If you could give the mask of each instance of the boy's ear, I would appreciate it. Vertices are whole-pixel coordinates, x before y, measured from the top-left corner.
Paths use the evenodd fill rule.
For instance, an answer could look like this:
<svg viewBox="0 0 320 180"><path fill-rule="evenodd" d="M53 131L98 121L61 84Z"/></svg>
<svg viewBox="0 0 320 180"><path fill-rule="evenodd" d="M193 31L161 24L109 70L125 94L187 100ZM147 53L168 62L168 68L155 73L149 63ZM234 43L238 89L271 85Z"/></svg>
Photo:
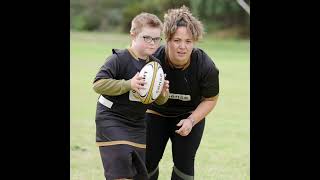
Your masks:
<svg viewBox="0 0 320 180"><path fill-rule="evenodd" d="M134 40L136 36L136 34L134 33L130 33L130 36L131 40Z"/></svg>

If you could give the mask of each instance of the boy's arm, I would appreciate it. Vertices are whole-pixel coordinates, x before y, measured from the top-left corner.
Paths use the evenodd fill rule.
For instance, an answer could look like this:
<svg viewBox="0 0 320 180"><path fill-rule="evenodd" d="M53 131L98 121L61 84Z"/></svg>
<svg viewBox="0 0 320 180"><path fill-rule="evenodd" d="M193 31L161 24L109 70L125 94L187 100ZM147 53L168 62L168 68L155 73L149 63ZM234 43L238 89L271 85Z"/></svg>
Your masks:
<svg viewBox="0 0 320 180"><path fill-rule="evenodd" d="M156 104L161 105L167 102L167 101L169 97L169 82L170 81L166 80L164 82L163 88L161 93L157 99L155 101Z"/></svg>
<svg viewBox="0 0 320 180"><path fill-rule="evenodd" d="M127 92L131 89L131 80L125 80L105 79L100 79L93 84L93 88L96 93L105 95L114 96L121 95Z"/></svg>
<svg viewBox="0 0 320 180"><path fill-rule="evenodd" d="M165 94L164 96L162 92L157 99L155 101L156 104L161 105L167 102L167 101L169 97L169 93L165 93Z"/></svg>

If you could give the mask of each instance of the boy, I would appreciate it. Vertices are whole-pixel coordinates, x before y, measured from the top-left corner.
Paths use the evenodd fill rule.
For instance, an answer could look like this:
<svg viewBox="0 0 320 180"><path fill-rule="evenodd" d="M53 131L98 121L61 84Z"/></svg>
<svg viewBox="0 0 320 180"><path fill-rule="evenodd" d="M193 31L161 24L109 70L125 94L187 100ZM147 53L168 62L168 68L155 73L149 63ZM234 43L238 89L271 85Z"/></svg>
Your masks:
<svg viewBox="0 0 320 180"><path fill-rule="evenodd" d="M142 104L139 99L133 97L133 91L140 91L145 83L143 79L139 76L139 72L145 64L151 61L159 61L151 55L154 53L159 46L161 39L162 23L157 16L147 13L142 13L133 18L130 33L131 41L131 45L128 49L120 50L112 49L113 54L110 56L97 74L94 80L93 88L100 96L97 103L96 118L96 141L99 148L104 170L104 174L107 180L119 179L147 179L147 171L145 165L146 131L144 116L148 105ZM160 96L154 102L160 105L167 101L169 92L169 83L166 79Z"/></svg>

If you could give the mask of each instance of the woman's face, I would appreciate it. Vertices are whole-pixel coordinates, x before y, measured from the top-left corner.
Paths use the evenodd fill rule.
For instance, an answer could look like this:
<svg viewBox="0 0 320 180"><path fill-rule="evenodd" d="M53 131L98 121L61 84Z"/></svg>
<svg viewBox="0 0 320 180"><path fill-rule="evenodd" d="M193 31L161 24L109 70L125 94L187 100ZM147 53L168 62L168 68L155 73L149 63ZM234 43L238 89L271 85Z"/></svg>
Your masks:
<svg viewBox="0 0 320 180"><path fill-rule="evenodd" d="M170 60L174 65L181 66L187 63L189 59L190 58L194 43L193 39L192 34L187 28L182 26L183 27L178 27L176 31L172 37L170 41L168 41L168 52Z"/></svg>

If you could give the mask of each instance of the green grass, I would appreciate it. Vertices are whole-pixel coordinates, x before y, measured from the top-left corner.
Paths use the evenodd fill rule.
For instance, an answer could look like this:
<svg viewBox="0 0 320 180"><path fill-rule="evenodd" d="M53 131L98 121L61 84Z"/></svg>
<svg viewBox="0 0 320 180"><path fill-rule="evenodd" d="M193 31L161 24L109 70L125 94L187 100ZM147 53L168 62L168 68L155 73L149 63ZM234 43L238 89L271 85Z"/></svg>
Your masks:
<svg viewBox="0 0 320 180"><path fill-rule="evenodd" d="M249 113L250 61L250 42L246 41L227 39L229 40L215 39L212 37L204 37L206 38L196 45L205 50L214 61L220 72L220 94L218 103L215 109L208 115L205 130L202 141L197 153L195 165L195 179L204 180L210 179L217 180L250 180L250 120ZM92 89L92 82L101 65L105 62L106 57L110 55L112 47L121 49L128 47L130 43L129 36L122 34L71 32L70 47L71 51L70 64L71 62L70 77L71 86L70 107L71 114L70 119L70 139L71 143L70 148L71 158L70 160L71 180L104 180L102 164L100 158L98 149L95 144L95 109L98 96ZM169 180L173 164L171 158L171 145L169 141L164 156L159 166L160 170L159 180Z"/></svg>

